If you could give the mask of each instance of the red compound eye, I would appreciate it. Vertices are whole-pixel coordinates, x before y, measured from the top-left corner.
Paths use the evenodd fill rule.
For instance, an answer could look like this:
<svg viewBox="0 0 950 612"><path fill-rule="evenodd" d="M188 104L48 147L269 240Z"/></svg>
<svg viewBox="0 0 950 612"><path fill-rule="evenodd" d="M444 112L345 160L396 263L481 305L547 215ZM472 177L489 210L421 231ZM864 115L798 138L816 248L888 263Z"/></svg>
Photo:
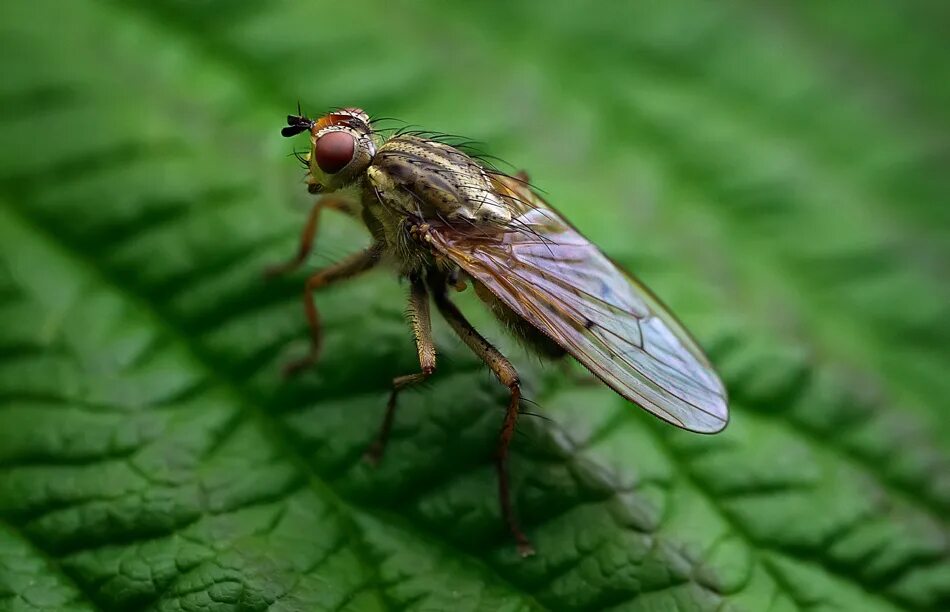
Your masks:
<svg viewBox="0 0 950 612"><path fill-rule="evenodd" d="M335 174L344 168L353 158L355 146L354 137L348 133L340 131L334 131L321 136L317 141L315 149L315 159L321 170L328 174Z"/></svg>

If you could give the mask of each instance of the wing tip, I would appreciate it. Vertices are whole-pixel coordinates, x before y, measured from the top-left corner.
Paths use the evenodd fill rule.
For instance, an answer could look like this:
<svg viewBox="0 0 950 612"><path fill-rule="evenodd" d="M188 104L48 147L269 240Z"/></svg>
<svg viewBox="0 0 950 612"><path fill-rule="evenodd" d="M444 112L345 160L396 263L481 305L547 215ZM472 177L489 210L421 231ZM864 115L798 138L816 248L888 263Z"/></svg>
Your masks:
<svg viewBox="0 0 950 612"><path fill-rule="evenodd" d="M688 430L694 433L705 435L713 435L722 432L728 426L729 420L728 416L722 420L718 420L707 427L705 425L697 428L689 428Z"/></svg>
<svg viewBox="0 0 950 612"><path fill-rule="evenodd" d="M730 419L730 414L727 403L723 396L722 402L715 405L704 412L710 417L703 422L699 423L692 426L683 428L691 432L709 435L715 434L721 432L728 426Z"/></svg>
<svg viewBox="0 0 950 612"><path fill-rule="evenodd" d="M721 393L713 402L702 405L691 404L691 407L698 410L688 413L687 418L682 419L665 410L661 412L648 409L646 410L664 421L689 432L710 435L722 432L728 425L731 418L725 393ZM633 403L643 407L638 401Z"/></svg>

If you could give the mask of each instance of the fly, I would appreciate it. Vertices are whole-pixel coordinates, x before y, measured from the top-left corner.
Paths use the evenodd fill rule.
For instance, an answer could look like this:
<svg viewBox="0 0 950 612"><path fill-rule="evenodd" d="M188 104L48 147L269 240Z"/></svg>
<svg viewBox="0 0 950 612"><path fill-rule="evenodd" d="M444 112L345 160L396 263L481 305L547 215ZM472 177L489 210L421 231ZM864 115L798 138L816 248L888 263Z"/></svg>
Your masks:
<svg viewBox="0 0 950 612"><path fill-rule="evenodd" d="M572 356L600 380L628 400L677 427L700 433L720 432L728 422L727 396L722 383L695 340L651 291L605 256L530 187L526 174L506 175L427 132L397 132L387 138L375 131L369 115L359 108L342 108L314 120L300 114L288 116L282 135L288 138L307 131L310 139L309 152L299 157L306 166L308 192L321 195L309 215L295 257L268 270L271 275L291 271L303 263L312 248L322 210L333 209L362 220L373 239L369 247L308 277L303 300L311 335L310 352L287 367L290 374L312 365L319 356L322 338L319 313L313 298L314 291L370 270L383 261L396 262L396 272L410 283L408 315L418 354L419 371L394 378L382 425L365 456L373 464L382 458L391 430L400 391L427 380L436 371L436 351L431 332L430 303L510 393L495 452L501 513L523 557L535 552L519 525L511 503L508 460L521 402L521 381L513 364L470 324L450 299L448 289L470 285L491 310L528 348L551 360Z"/></svg>

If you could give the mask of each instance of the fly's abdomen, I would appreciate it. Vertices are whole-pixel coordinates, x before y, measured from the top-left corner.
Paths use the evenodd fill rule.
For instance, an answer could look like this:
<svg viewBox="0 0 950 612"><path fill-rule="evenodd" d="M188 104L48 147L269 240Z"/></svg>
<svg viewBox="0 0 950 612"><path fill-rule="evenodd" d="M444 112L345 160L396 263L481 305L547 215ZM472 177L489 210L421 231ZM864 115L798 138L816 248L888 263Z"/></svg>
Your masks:
<svg viewBox="0 0 950 612"><path fill-rule="evenodd" d="M506 305L481 283L473 279L472 282L476 293L483 302L488 305L494 316L528 349L550 359L557 359L563 357L566 353L565 349L528 322Z"/></svg>

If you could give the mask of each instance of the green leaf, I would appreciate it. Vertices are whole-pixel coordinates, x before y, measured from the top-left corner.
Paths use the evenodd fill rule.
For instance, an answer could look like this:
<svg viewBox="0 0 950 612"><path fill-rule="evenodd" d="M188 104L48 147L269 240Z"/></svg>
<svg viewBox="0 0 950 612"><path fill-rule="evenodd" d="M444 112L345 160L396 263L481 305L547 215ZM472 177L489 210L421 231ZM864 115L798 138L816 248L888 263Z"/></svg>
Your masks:
<svg viewBox="0 0 950 612"><path fill-rule="evenodd" d="M939 3L820 0L793 3L582 3L565 1L508 3L89 0L56 3L6 0L0 8L0 595L0 610L881 610L950 609L950 288L950 175L946 174L950 112L945 7ZM292 253L309 199L279 127L299 99L310 113L345 104L484 141L485 149L528 169L549 198L601 246L657 290L706 346L729 387L733 419L725 434L704 437L668 428L603 388L571 382L555 367L542 367L505 336L468 291L459 303L515 361L537 406L521 420L512 462L517 509L540 554L520 560L499 518L491 454L506 394L439 322L440 370L428 389L404 397L386 460L374 470L359 460L381 419L390 379L418 367L402 313L406 292L389 274L374 274L319 295L327 342L320 366L292 383L280 379L280 364L306 347L300 276L265 284L260 271ZM353 221L329 217L322 228L311 269L358 249L368 238Z"/></svg>

